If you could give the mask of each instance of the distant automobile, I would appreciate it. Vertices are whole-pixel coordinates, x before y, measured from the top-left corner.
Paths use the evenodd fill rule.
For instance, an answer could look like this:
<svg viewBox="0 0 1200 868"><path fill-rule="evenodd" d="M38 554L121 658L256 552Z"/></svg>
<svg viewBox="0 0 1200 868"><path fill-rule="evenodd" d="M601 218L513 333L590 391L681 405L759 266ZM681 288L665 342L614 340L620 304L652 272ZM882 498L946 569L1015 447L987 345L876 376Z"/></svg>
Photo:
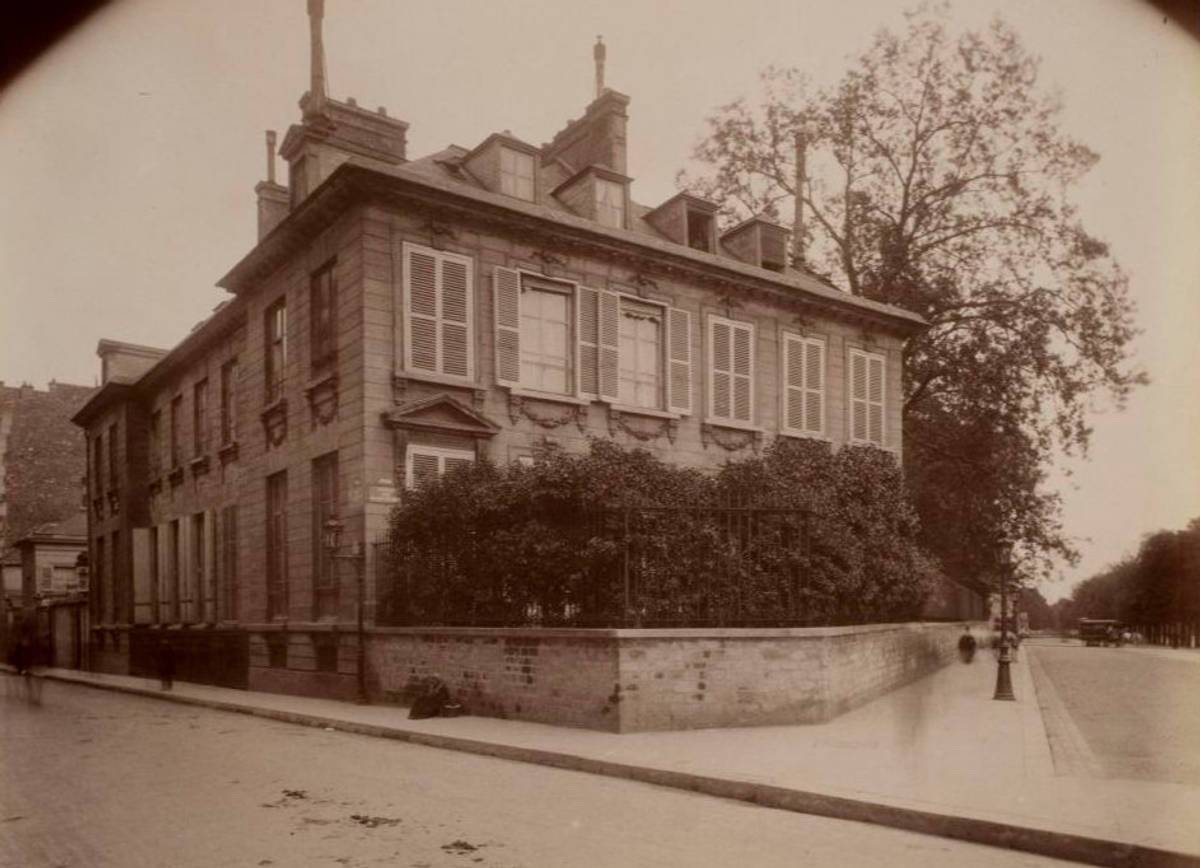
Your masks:
<svg viewBox="0 0 1200 868"><path fill-rule="evenodd" d="M1111 645L1118 647L1122 644L1122 634L1124 629L1119 621L1108 619L1089 619L1085 618L1078 621L1078 636L1088 646L1098 645L1103 646Z"/></svg>

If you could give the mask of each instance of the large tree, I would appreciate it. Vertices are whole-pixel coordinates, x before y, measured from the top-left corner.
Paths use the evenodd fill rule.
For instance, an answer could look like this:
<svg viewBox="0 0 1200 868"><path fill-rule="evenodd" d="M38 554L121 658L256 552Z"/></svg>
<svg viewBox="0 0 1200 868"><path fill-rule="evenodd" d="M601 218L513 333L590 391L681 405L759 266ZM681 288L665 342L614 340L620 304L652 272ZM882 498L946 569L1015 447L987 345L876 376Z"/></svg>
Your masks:
<svg viewBox="0 0 1200 868"><path fill-rule="evenodd" d="M1118 405L1144 376L1129 365L1128 352L1135 330L1126 277L1104 243L1086 232L1067 194L1099 157L1059 129L1060 102L1038 86L1038 64L1009 27L998 21L984 31L951 35L945 8L924 6L908 15L904 32L882 31L834 86L816 89L795 69L768 68L759 101L740 100L716 110L695 153L700 172L680 177L681 186L721 203L727 221L758 212L788 224L802 199L802 243L795 262L851 292L916 311L931 325L906 348L904 407L907 476L923 520L924 541L954 576L987 581L995 568L999 544L1027 579L1050 570L1057 559L1077 556L1060 523L1060 499L1044 485L1054 451L1085 452L1090 434L1086 414L1093 397L1104 393ZM805 153L804 171L797 172L797 152Z"/></svg>

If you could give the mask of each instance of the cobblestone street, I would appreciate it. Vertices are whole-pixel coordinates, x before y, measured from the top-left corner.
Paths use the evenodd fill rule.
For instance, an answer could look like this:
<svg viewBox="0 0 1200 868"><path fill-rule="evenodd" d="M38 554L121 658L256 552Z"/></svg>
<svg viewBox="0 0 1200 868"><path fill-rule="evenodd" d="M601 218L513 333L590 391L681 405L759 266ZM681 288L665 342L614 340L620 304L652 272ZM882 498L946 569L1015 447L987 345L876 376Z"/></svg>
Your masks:
<svg viewBox="0 0 1200 868"><path fill-rule="evenodd" d="M867 825L776 811L624 781L556 770L51 683L45 684L40 708L23 703L14 677L6 675L0 714L0 867L15 868L50 866L341 866L502 866L887 865L892 866L954 864L1001 866L1064 864L1053 860Z"/></svg>

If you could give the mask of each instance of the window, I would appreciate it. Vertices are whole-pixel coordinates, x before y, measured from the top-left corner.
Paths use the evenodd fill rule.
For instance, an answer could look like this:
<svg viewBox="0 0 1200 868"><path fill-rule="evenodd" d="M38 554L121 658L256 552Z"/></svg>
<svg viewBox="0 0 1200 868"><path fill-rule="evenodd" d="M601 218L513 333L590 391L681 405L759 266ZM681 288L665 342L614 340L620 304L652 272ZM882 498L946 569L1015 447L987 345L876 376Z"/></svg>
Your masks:
<svg viewBox="0 0 1200 868"><path fill-rule="evenodd" d="M161 411L155 408L150 417L149 440L149 460L151 476L156 477L161 473L162 429Z"/></svg>
<svg viewBox="0 0 1200 868"><path fill-rule="evenodd" d="M106 607L106 602L108 591L108 584L106 580L106 539L102 536L95 538L95 548L91 572L92 586L90 590L94 601L93 608L99 623L112 623Z"/></svg>
<svg viewBox="0 0 1200 868"><path fill-rule="evenodd" d="M220 616L225 620L236 621L238 616L237 598L238 588L238 508L236 504L224 507L221 516L221 547L220 574L222 585L219 597Z"/></svg>
<svg viewBox="0 0 1200 868"><path fill-rule="evenodd" d="M849 354L850 430L850 443L884 446L885 430L884 398L885 390L885 361L883 355L850 348Z"/></svg>
<svg viewBox="0 0 1200 868"><path fill-rule="evenodd" d="M222 367L220 375L220 415L221 441L222 445L228 445L234 443L237 438L237 419L236 382L238 370L237 359L226 362Z"/></svg>
<svg viewBox="0 0 1200 868"><path fill-rule="evenodd" d="M169 454L170 466L172 470L179 468L180 456L179 444L180 436L180 429L182 422L182 395L173 397L170 407L170 435Z"/></svg>
<svg viewBox="0 0 1200 868"><path fill-rule="evenodd" d="M568 394L574 392L570 360L571 354L571 296L573 286L533 280L524 276L522 283L520 306L520 381L522 386L535 390L561 394Z"/></svg>
<svg viewBox="0 0 1200 868"><path fill-rule="evenodd" d="M287 472L280 472L267 477L267 543L266 547L267 569L267 614L270 619L287 616Z"/></svg>
<svg viewBox="0 0 1200 868"><path fill-rule="evenodd" d="M119 443L117 434L118 430L118 426L114 423L108 427L108 481L109 489L116 489L119 477L118 468L118 461Z"/></svg>
<svg viewBox="0 0 1200 868"><path fill-rule="evenodd" d="M160 587L161 578L160 547L159 526L151 526L149 530L149 562L151 606L151 620L155 623L160 623L162 619L162 611Z"/></svg>
<svg viewBox="0 0 1200 868"><path fill-rule="evenodd" d="M179 623L181 619L180 592L181 562L182 551L180 521L177 519L170 521L167 557L166 596L168 604L169 616L170 623Z"/></svg>
<svg viewBox="0 0 1200 868"><path fill-rule="evenodd" d="M473 262L470 258L405 243L403 250L404 267L405 367L410 372L438 375L467 380L474 375L473 328Z"/></svg>
<svg viewBox="0 0 1200 868"><path fill-rule="evenodd" d="M283 297L267 308L264 316L266 399L267 403L271 403L280 398L282 394L287 362L287 326L286 303Z"/></svg>
<svg viewBox="0 0 1200 868"><path fill-rule="evenodd" d="M710 315L709 320L708 366L709 370L709 417L713 422L749 425L753 422L754 329L752 325Z"/></svg>
<svg viewBox="0 0 1200 868"><path fill-rule="evenodd" d="M712 215L690 208L685 211L687 244L691 248L707 252L711 252L713 248L714 225Z"/></svg>
<svg viewBox="0 0 1200 868"><path fill-rule="evenodd" d="M206 513L194 513L191 518L190 559L191 566L190 573L191 579L189 597L195 601L192 620L196 622L204 621L204 608L207 572L206 567Z"/></svg>
<svg viewBox="0 0 1200 868"><path fill-rule="evenodd" d="M823 435L825 431L824 375L825 367L825 342L822 338L806 337L784 332L782 368L783 380L783 433L798 435Z"/></svg>
<svg viewBox="0 0 1200 868"><path fill-rule="evenodd" d="M313 512L314 522L313 535L314 591L315 617L336 616L338 601L336 560L324 544L325 524L338 515L338 454L333 452L316 459L312 464Z"/></svg>
<svg viewBox="0 0 1200 868"><path fill-rule="evenodd" d="M616 228L625 228L625 186L617 182L601 178L595 178L596 208L596 220L603 225Z"/></svg>
<svg viewBox="0 0 1200 868"><path fill-rule="evenodd" d="M662 308L622 298L619 334L619 399L622 404L634 407L662 408Z"/></svg>
<svg viewBox="0 0 1200 868"><path fill-rule="evenodd" d="M686 414L691 413L691 313L603 290L550 281L498 266L493 272L497 383L547 393L592 397L616 403Z"/></svg>
<svg viewBox="0 0 1200 868"><path fill-rule="evenodd" d="M476 453L468 450L416 445L409 445L406 457L406 487L412 489L420 488L435 480L443 474L454 469L474 462Z"/></svg>
<svg viewBox="0 0 1200 868"><path fill-rule="evenodd" d="M109 584L111 589L112 623L126 623L130 620L127 616L125 603L127 590L128 578L121 569L120 558L120 531L112 531L110 539L110 554Z"/></svg>
<svg viewBox="0 0 1200 868"><path fill-rule="evenodd" d="M193 392L193 456L199 458L207 452L208 444L207 427L208 380L204 379L195 384Z"/></svg>
<svg viewBox="0 0 1200 868"><path fill-rule="evenodd" d="M334 272L334 263L330 262L313 274L310 285L310 313L312 369L317 370L332 365L336 360L336 280Z"/></svg>
<svg viewBox="0 0 1200 868"><path fill-rule="evenodd" d="M102 495L104 488L103 481L104 477L103 470L104 453L103 444L103 435L97 434L93 439L93 455L92 466L94 489L94 495L98 497Z"/></svg>
<svg viewBox="0 0 1200 868"><path fill-rule="evenodd" d="M500 179L501 193L529 201L534 201L534 157L530 154L505 147L500 147Z"/></svg>

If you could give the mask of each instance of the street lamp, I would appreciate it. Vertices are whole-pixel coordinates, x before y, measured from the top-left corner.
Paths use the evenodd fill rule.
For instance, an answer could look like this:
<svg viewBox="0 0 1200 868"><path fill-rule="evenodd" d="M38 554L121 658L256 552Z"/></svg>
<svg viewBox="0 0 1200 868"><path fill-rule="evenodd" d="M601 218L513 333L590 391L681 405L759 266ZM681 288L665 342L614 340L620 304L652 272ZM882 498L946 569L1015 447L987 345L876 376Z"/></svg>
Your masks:
<svg viewBox="0 0 1200 868"><path fill-rule="evenodd" d="M1004 540L996 543L995 554L995 562L1000 588L1000 617L1001 631L997 678L993 700L1015 701L1011 678L1011 653L1008 640L1007 587L1009 567L1008 548Z"/></svg>
<svg viewBox="0 0 1200 868"><path fill-rule="evenodd" d="M339 560L349 560L355 563L356 595L357 645L356 664L356 703L367 704L367 697L365 674L364 580L364 554L359 543L354 544L351 551L347 553L340 552L342 534L345 527L344 522L333 516L323 524L323 546L335 564Z"/></svg>

